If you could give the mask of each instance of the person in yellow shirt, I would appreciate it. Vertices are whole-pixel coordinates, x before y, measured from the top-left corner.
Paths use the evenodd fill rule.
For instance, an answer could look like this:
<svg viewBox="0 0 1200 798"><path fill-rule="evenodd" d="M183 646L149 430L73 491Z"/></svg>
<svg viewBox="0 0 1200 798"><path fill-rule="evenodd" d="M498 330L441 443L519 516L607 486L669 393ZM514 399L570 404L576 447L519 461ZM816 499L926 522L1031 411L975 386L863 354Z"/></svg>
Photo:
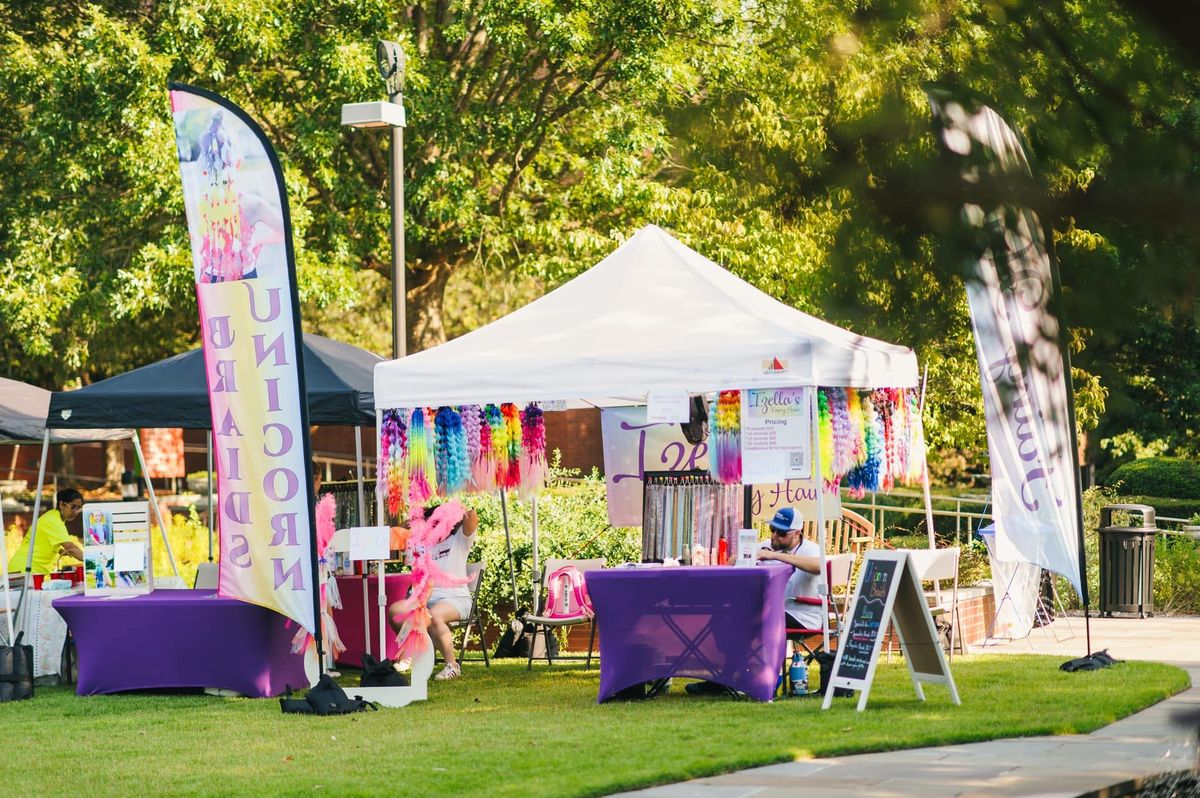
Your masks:
<svg viewBox="0 0 1200 798"><path fill-rule="evenodd" d="M58 492L56 508L45 512L36 523L36 538L31 568L31 574L50 574L59 555L68 555L82 562L83 556L81 543L70 535L66 525L75 519L82 511L83 499L79 491L68 488ZM8 564L9 572L24 572L29 550L30 534L28 531Z"/></svg>

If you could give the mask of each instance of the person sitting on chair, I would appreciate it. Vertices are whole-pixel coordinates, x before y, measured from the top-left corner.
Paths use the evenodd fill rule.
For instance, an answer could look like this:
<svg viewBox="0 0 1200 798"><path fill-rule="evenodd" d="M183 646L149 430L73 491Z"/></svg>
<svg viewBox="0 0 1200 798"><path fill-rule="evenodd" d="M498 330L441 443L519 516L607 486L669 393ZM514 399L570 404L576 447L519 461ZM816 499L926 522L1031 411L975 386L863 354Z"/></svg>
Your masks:
<svg viewBox="0 0 1200 798"><path fill-rule="evenodd" d="M83 498L78 490L67 488L58 492L56 507L43 514L38 520L36 526L37 531L31 567L31 574L49 574L53 569L55 561L61 554L83 561L82 543L70 535L66 525L75 519L82 510ZM31 532L27 532L8 564L9 572L23 572L28 558Z"/></svg>
<svg viewBox="0 0 1200 798"><path fill-rule="evenodd" d="M819 604L809 604L796 601L796 597L819 598L820 549L817 544L805 538L802 533L803 519L799 511L789 507L779 509L769 524L772 535L769 545L764 546L756 553L760 564L779 564L790 566L793 570L787 585L784 606L788 628L818 629L822 628L821 608Z"/></svg>
<svg viewBox="0 0 1200 798"><path fill-rule="evenodd" d="M472 604L471 594L467 584L451 587L434 587L427 602L430 615L429 635L435 648L444 660L445 666L434 678L438 680L454 679L461 675L461 668L457 660L452 632L448 624L469 618ZM467 572L467 557L475 541L475 535L478 525L478 517L475 511L468 509L462 519L451 533L434 548L431 555L437 566L444 574L466 580ZM396 602L389 607L388 617L393 619L392 626L398 632L399 627L394 619L403 606L403 602ZM430 516L434 508L426 508L426 519Z"/></svg>

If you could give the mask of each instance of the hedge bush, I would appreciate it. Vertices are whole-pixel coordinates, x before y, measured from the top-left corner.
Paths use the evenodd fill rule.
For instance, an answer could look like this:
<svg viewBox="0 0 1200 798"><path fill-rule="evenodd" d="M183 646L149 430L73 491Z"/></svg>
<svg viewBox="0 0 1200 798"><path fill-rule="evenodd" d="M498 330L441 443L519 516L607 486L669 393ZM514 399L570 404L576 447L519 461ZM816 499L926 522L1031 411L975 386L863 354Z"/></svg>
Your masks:
<svg viewBox="0 0 1200 798"><path fill-rule="evenodd" d="M1200 499L1200 462L1184 458L1164 457L1137 459L1119 467L1109 476L1106 485L1127 495L1138 495L1180 499Z"/></svg>

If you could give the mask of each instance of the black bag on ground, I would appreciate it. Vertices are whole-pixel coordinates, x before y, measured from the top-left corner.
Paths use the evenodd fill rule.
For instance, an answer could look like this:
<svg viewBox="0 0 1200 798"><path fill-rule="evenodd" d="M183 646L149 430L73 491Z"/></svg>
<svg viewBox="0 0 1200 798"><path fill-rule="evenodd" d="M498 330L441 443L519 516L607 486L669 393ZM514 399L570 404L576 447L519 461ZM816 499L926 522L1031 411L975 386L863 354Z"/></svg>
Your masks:
<svg viewBox="0 0 1200 798"><path fill-rule="evenodd" d="M516 658L528 658L528 641L524 634L524 624L519 621L512 621L508 626L499 641L493 659Z"/></svg>
<svg viewBox="0 0 1200 798"><path fill-rule="evenodd" d="M821 695L825 694L833 675L833 669L836 658L834 654L824 650L820 650L811 655L811 659L815 659L819 665L819 684L817 693ZM853 695L853 691L848 688L834 688L834 697L849 697Z"/></svg>
<svg viewBox="0 0 1200 798"><path fill-rule="evenodd" d="M1063 663L1059 669L1065 672L1092 671L1108 667L1121 662L1108 654L1106 649L1085 656L1073 659Z"/></svg>
<svg viewBox="0 0 1200 798"><path fill-rule="evenodd" d="M311 688L304 700L292 699L290 687L287 691L285 697L280 698L281 711L288 713L327 715L335 715L376 709L376 706L360 698L350 698L329 674L322 674L317 684ZM301 705L307 703L307 710Z"/></svg>
<svg viewBox="0 0 1200 798"><path fill-rule="evenodd" d="M393 662L389 659L378 661L368 653L364 653L362 658L363 664L360 686L365 687L401 687L410 685L410 679L408 675L397 671Z"/></svg>
<svg viewBox="0 0 1200 798"><path fill-rule="evenodd" d="M21 644L24 632L19 632L12 646L0 646L0 702L4 702L32 698L34 694L33 646Z"/></svg>

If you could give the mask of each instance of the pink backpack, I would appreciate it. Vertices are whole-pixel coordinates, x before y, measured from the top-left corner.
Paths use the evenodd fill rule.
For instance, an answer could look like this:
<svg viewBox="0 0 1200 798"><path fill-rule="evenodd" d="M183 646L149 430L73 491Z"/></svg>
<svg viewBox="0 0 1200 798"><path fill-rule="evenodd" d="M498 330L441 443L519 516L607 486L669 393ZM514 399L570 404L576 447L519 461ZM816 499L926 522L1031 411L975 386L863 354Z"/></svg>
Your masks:
<svg viewBox="0 0 1200 798"><path fill-rule="evenodd" d="M592 617L594 613L583 575L575 565L567 565L558 568L549 574L546 583L546 597L544 617L551 618L565 618Z"/></svg>

